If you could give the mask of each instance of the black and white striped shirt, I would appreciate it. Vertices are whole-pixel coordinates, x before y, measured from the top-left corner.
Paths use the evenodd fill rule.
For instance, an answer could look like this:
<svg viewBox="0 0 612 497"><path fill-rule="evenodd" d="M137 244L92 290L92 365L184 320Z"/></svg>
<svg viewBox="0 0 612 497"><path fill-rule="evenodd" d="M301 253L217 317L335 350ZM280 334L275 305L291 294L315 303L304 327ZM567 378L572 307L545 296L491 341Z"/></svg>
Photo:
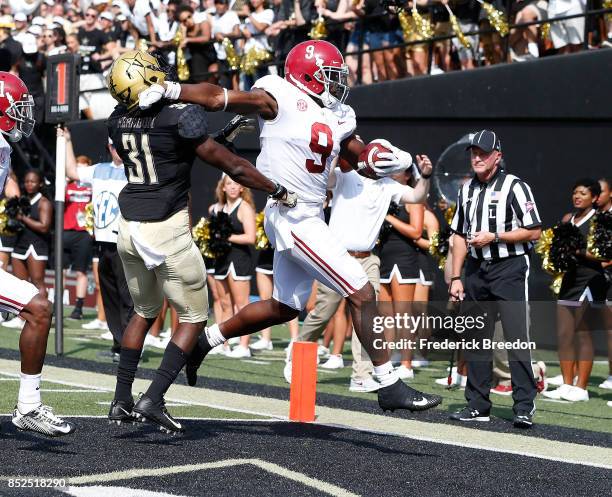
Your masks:
<svg viewBox="0 0 612 497"><path fill-rule="evenodd" d="M487 184L482 183L475 177L463 185L458 194L457 208L450 228L456 233L469 239L477 232L486 231L493 233L500 233L509 232L519 228L533 228L541 226L541 220L530 187L516 176L504 172L500 168ZM507 243L501 242L493 243L481 248L469 247L469 255L475 258L483 260L495 260L528 253L533 246L533 242Z"/></svg>

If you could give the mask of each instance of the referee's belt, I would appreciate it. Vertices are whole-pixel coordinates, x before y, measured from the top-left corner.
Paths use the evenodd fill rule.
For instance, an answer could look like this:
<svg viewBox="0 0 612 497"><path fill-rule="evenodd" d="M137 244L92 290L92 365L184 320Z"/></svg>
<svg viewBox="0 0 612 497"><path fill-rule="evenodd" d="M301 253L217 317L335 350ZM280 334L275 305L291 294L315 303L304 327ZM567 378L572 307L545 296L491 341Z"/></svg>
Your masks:
<svg viewBox="0 0 612 497"><path fill-rule="evenodd" d="M371 251L354 251L348 250L349 255L350 255L355 258L359 258L358 259L369 257L371 255Z"/></svg>

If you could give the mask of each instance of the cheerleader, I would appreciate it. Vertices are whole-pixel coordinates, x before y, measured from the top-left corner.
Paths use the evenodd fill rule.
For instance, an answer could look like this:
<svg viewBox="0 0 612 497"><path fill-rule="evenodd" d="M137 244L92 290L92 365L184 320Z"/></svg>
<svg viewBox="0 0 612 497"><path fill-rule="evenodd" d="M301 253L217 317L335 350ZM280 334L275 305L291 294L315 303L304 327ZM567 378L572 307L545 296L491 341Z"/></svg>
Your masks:
<svg viewBox="0 0 612 497"><path fill-rule="evenodd" d="M31 282L36 286L43 297L47 299L47 293L44 281L45 269L49 254L50 243L49 238L49 233L53 215L53 207L51 203L42 193L44 179L41 172L37 170L29 170L25 176L24 181L24 189L27 196L30 200L30 212L27 216L20 213L16 216L17 220L23 223L24 229L17 235L14 249L11 255L14 275L19 278ZM18 316L3 325L14 328L21 328L24 322Z"/></svg>
<svg viewBox="0 0 612 497"><path fill-rule="evenodd" d="M585 250L577 254L577 262L575 267L564 274L558 298L557 315L559 357L563 380L560 387L552 391L544 392L544 396L554 399L561 399L569 401L589 401L587 387L593 364L593 345L590 331L585 329L586 320L584 315L597 305L605 305L606 295L606 282L601 262ZM574 184L572 199L575 212L564 215L563 222L569 222L578 228L586 240L588 235L592 218L597 213L595 205L601 190L599 183L591 179L581 179Z"/></svg>
<svg viewBox="0 0 612 497"><path fill-rule="evenodd" d="M222 293L230 294L231 302L231 309L223 308L223 321L229 319L234 313L239 311L249 303L250 283L253 268L252 249L256 239L255 213L254 204L250 190L242 186L225 174L218 186L217 191L217 199L223 210L229 216L232 228L232 233L228 240L231 244L231 249L226 256L216 259L214 279L221 284L216 288L221 291L219 296L223 304ZM239 358L250 357L249 342L249 335L241 337L239 345L225 355L229 357Z"/></svg>
<svg viewBox="0 0 612 497"><path fill-rule="evenodd" d="M378 253L380 260L380 302L393 302L392 307L394 313L411 313L411 304L415 298L416 286L420 281L418 254L415 240L421 238L423 230L424 208L423 204L407 204L399 206L398 215L387 215L385 221L391 225L391 230L379 246ZM414 375L411 362L412 356L411 350L402 350L402 357L401 364L396 370L401 379L412 379ZM392 176L395 180L402 184L407 185L410 178L408 172ZM415 338L411 336L401 338Z"/></svg>
<svg viewBox="0 0 612 497"><path fill-rule="evenodd" d="M610 186L610 180L607 178L600 178L599 182L601 189L601 193L598 198L597 204L599 212L607 212L612 213L612 200ZM612 390L612 323L606 323L608 346L609 374L606 380L598 386L601 388ZM612 303L612 262L610 261L602 263L608 284L607 299L608 304ZM608 312L606 316L612 320L612 312Z"/></svg>

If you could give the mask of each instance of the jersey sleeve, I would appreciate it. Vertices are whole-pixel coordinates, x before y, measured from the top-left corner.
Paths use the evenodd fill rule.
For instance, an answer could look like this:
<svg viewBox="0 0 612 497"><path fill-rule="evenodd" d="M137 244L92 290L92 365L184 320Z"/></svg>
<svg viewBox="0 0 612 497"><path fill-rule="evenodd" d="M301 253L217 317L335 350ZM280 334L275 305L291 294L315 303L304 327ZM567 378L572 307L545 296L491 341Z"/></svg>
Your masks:
<svg viewBox="0 0 612 497"><path fill-rule="evenodd" d="M338 118L339 126L341 137L340 141L341 141L351 136L355 131L357 126L356 121L356 115L354 111L351 106L343 104L339 104L337 108L333 110Z"/></svg>
<svg viewBox="0 0 612 497"><path fill-rule="evenodd" d="M180 137L189 140L195 140L204 141L208 136L208 121L206 111L200 105L189 105L183 110L178 118L178 133Z"/></svg>
<svg viewBox="0 0 612 497"><path fill-rule="evenodd" d="M81 183L92 184L95 170L97 166L93 165L94 166L78 167L76 169L78 179Z"/></svg>
<svg viewBox="0 0 612 497"><path fill-rule="evenodd" d="M515 215L520 221L521 226L524 228L535 228L541 226L542 224L537 207L530 188L527 184L519 180L514 183L513 188L513 195L514 197L511 204Z"/></svg>
<svg viewBox="0 0 612 497"><path fill-rule="evenodd" d="M463 202L463 187L459 191L456 206L456 210L450 225L451 230L461 236L465 237L467 234L467 216L466 218Z"/></svg>
<svg viewBox="0 0 612 497"><path fill-rule="evenodd" d="M381 180L377 180L383 182L385 189L387 189L391 196L391 201L398 204L402 204L402 197L405 192L407 187L399 183L391 178L382 178Z"/></svg>
<svg viewBox="0 0 612 497"><path fill-rule="evenodd" d="M275 75L266 75L256 81L252 88L255 88L263 90L270 94L277 102L278 110L278 114L275 120L277 120L283 111L283 107L287 105L287 99L285 98L286 92L284 85L285 84L285 80Z"/></svg>

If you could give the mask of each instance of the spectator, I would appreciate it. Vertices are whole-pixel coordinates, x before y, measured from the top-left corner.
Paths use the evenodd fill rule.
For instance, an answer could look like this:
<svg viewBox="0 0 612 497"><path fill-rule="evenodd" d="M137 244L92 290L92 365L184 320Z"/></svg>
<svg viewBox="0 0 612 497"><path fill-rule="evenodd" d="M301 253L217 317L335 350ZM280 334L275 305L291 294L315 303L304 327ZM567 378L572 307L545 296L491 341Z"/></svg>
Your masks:
<svg viewBox="0 0 612 497"><path fill-rule="evenodd" d="M121 28L119 24L115 20L115 16L111 12L105 11L100 14L99 19L101 30L104 34L109 44L115 44L119 39L121 35Z"/></svg>
<svg viewBox="0 0 612 497"><path fill-rule="evenodd" d="M23 55L18 63L18 74L27 87L34 100L33 117L39 126L44 120L44 106L45 98L44 85L43 81L46 68L46 58L44 53L38 51L37 39L34 35L26 33L22 38ZM23 139L27 141L30 137Z"/></svg>
<svg viewBox="0 0 612 497"><path fill-rule="evenodd" d="M197 82L212 80L209 72L216 72L218 68L216 61L216 53L211 40L211 24L207 17L199 23L194 22L194 11L189 5L182 5L177 11L177 16L181 26L182 38L182 46L189 49L189 57L188 61L190 72L190 81Z"/></svg>
<svg viewBox="0 0 612 497"><path fill-rule="evenodd" d="M245 7L248 13L241 30L243 35L246 40L243 49L245 54L254 49L272 51L264 31L271 25L274 19L274 12L270 9L265 9L265 0L250 0L250 7ZM249 75L244 75L245 86L244 90L249 90L256 79L258 79L268 74L268 68L265 66L261 66L257 69L255 79Z"/></svg>
<svg viewBox="0 0 612 497"><path fill-rule="evenodd" d="M351 20L356 18L356 14L349 9L349 0L317 0L316 5L318 15L322 16L326 21L327 36L326 40L334 44L343 52L347 45L350 32L347 28L347 24L342 22Z"/></svg>
<svg viewBox="0 0 612 497"><path fill-rule="evenodd" d="M126 0L127 7L123 13L128 19L132 27L132 32L136 42L141 38L153 44L158 41L155 25L155 16L151 7L151 3L147 0Z"/></svg>
<svg viewBox="0 0 612 497"><path fill-rule="evenodd" d="M477 0L441 0L443 4L448 3L451 7L457 19L460 28L463 33L478 31L478 25L481 7ZM458 55L462 70L471 69L475 67L474 61L476 52L479 45L479 39L478 35L470 35L465 37L467 38L471 46L468 50L457 37L453 38L451 43Z"/></svg>
<svg viewBox="0 0 612 497"><path fill-rule="evenodd" d="M354 28L350 36L347 48L348 53L364 50L369 50L370 46L368 33L365 29L365 22L363 18L365 15L364 6L365 0L360 0L356 3L351 4L351 10L359 19ZM346 63L349 68L349 81L352 86L358 82L361 75L361 83L366 84L372 84L373 78L371 68L371 57L369 52L356 56L346 56ZM361 59L361 71L359 71L359 63Z"/></svg>
<svg viewBox="0 0 612 497"><path fill-rule="evenodd" d="M76 304L69 318L82 320L82 309L87 290L88 279L87 271L92 258L93 242L92 236L88 233L86 223L86 208L92 198L92 190L90 184L83 184L77 181L71 181L66 185L64 221L63 229L64 269L71 267L76 273ZM83 155L76 159L77 164L85 164L91 167L91 160Z"/></svg>
<svg viewBox="0 0 612 497"><path fill-rule="evenodd" d="M86 10L84 25L78 29L77 35L80 47L81 61L81 74L96 73L102 72L104 61L107 61L106 65L109 64L112 58L112 45L106 34L97 28L98 12L95 8L91 7Z"/></svg>
<svg viewBox="0 0 612 497"><path fill-rule="evenodd" d="M16 237L15 235L4 234L0 236L0 265L4 270L8 270L10 256L14 248ZM10 170L4 189L4 195L6 199L20 196L20 190L18 182L14 172Z"/></svg>
<svg viewBox="0 0 612 497"><path fill-rule="evenodd" d="M215 48L220 72L219 77L219 84L224 87L231 89L238 89L238 75L234 72L230 73L230 69L227 59L227 55L225 49L222 44L223 38L229 38L232 44L241 36L240 29L240 20L235 11L229 9L229 0L215 0L215 13L212 17L212 34L213 38L216 42L214 45Z"/></svg>
<svg viewBox="0 0 612 497"><path fill-rule="evenodd" d="M21 42L21 38L27 31L28 27L27 16L23 13L19 12L14 15L14 23L15 27L12 35L15 40Z"/></svg>
<svg viewBox="0 0 612 497"><path fill-rule="evenodd" d="M11 36L11 31L14 27L12 16L4 16L0 17L0 49L6 49L10 54L10 72L14 74L18 74L18 64L23 54L22 45Z"/></svg>
<svg viewBox="0 0 612 497"><path fill-rule="evenodd" d="M579 17L555 22L551 22L550 34L553 45L560 53L568 53L580 51L584 42L585 22L585 17ZM556 17L567 16L586 12L586 1L582 0L550 0L548 7L548 16L552 21Z"/></svg>
<svg viewBox="0 0 612 497"><path fill-rule="evenodd" d="M68 50L66 43L66 34L62 27L56 27L45 31L44 38L47 45L47 56L50 56L64 53Z"/></svg>

